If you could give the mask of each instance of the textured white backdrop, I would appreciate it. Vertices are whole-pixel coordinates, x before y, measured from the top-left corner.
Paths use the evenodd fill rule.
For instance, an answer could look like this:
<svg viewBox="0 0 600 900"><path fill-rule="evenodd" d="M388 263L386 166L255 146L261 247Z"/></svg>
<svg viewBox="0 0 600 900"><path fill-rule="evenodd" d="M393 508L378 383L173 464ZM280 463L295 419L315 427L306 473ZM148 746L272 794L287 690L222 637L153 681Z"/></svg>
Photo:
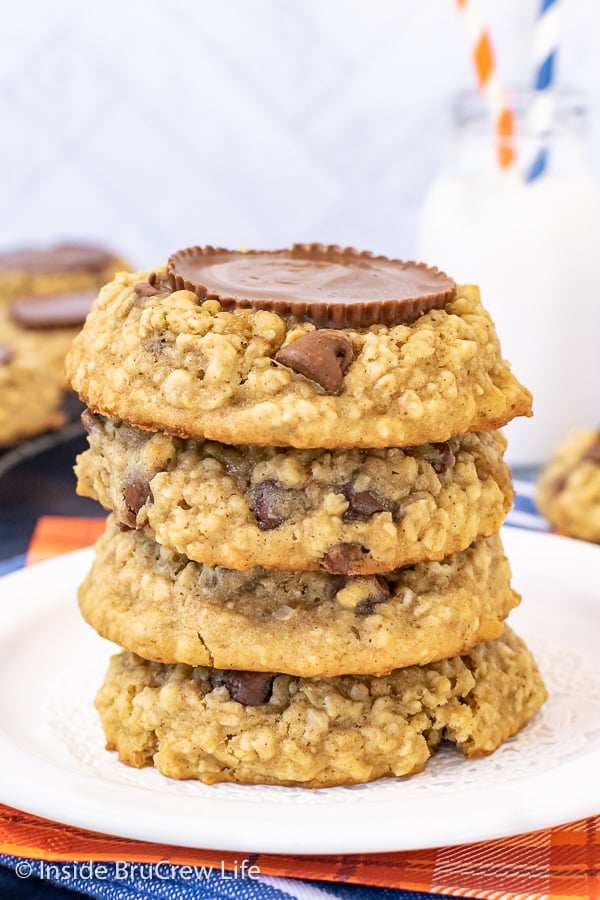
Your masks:
<svg viewBox="0 0 600 900"><path fill-rule="evenodd" d="M0 246L86 236L107 242L140 265L152 265L175 248L194 243L271 247L297 240L331 241L409 257L415 254L415 224L423 193L443 158L450 98L456 90L474 85L464 32L453 0L88 0L22 0L17 4L4 2L0 38L0 103L3 126L0 148ZM592 109L591 150L596 169L600 167L600 56L597 52L600 17L599 0L564 0L564 38L559 69L561 82L586 89ZM483 0L493 26L502 74L512 82L530 82L529 47L537 2L527 0Z"/></svg>

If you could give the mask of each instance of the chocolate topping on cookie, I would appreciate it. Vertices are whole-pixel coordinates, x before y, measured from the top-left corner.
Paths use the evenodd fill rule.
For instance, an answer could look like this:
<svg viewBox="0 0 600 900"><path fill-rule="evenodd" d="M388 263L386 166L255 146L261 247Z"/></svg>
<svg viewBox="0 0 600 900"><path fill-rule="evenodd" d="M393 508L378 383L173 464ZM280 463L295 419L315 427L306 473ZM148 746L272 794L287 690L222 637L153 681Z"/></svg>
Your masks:
<svg viewBox="0 0 600 900"><path fill-rule="evenodd" d="M169 258L168 267L174 290L185 289L193 291L202 299L217 299L224 309L241 308L267 309L297 321L310 321L317 325L331 328L366 327L375 324L391 325L412 322L431 309L444 307L455 295L455 283L443 273L420 263L404 262L346 248L303 243L284 250L239 252L210 247L193 247L177 252Z"/></svg>
<svg viewBox="0 0 600 900"><path fill-rule="evenodd" d="M26 328L74 327L83 324L93 302L97 295L96 291L81 292L56 295L18 298L10 305L10 317L18 324Z"/></svg>
<svg viewBox="0 0 600 900"><path fill-rule="evenodd" d="M22 271L32 273L50 273L69 272L77 270L84 270L92 272L99 272L106 268L113 260L113 256L102 248L90 245L71 243L66 243L43 249L28 248L0 253L0 271Z"/></svg>
<svg viewBox="0 0 600 900"><path fill-rule="evenodd" d="M304 335L279 350L275 355L275 360L318 384L330 393L336 393L341 389L344 375L353 359L353 349L350 340L344 335L334 330L322 329Z"/></svg>
<svg viewBox="0 0 600 900"><path fill-rule="evenodd" d="M5 365L9 364L14 357L14 353L13 349L9 346L5 344L0 344L0 365Z"/></svg>

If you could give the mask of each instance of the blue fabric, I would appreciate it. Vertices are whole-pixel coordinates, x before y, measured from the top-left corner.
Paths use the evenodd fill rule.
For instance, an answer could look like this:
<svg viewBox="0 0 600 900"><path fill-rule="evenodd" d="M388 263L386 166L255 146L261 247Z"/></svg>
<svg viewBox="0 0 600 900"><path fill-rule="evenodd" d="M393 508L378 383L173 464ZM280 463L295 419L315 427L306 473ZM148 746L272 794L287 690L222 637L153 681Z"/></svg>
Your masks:
<svg viewBox="0 0 600 900"><path fill-rule="evenodd" d="M534 485L533 481L515 479L514 484L516 495L513 508L505 520L505 525L540 531L550 531L551 527L546 519L539 513L534 500Z"/></svg>
<svg viewBox="0 0 600 900"><path fill-rule="evenodd" d="M5 900L73 900L76 896L70 891L42 882L35 878L19 879L14 870L0 866L0 899Z"/></svg>
<svg viewBox="0 0 600 900"><path fill-rule="evenodd" d="M24 567L26 560L26 554L19 554L19 555L2 560L0 560L0 576Z"/></svg>

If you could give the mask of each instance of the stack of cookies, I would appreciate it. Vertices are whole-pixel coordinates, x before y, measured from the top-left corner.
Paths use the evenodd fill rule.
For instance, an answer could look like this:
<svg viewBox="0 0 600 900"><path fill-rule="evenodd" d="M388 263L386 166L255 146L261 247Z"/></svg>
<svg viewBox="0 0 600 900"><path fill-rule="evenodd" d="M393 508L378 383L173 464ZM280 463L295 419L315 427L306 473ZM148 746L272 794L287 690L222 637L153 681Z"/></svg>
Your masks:
<svg viewBox="0 0 600 900"><path fill-rule="evenodd" d="M64 360L70 344L83 322L100 287L112 278L118 270L127 267L120 259L104 249L93 245L71 243L45 248L26 248L0 253L0 449L64 423L62 402L67 386L64 371Z"/></svg>
<svg viewBox="0 0 600 900"><path fill-rule="evenodd" d="M125 649L114 658L96 701L108 743L125 764L153 765L170 777L317 787L350 784L419 772L443 740L454 742L468 758L487 754L525 725L545 699L545 690L531 653L503 622L518 601L498 532L514 496L499 428L516 415L529 415L531 398L502 358L494 328L475 287L459 287L436 269L323 245L298 245L279 252L238 252L196 247L173 254L166 265L140 275L120 274L103 289L66 362L71 383L89 408L84 415L90 446L77 460L78 492L97 499L112 513L78 597L83 615L96 631Z"/></svg>

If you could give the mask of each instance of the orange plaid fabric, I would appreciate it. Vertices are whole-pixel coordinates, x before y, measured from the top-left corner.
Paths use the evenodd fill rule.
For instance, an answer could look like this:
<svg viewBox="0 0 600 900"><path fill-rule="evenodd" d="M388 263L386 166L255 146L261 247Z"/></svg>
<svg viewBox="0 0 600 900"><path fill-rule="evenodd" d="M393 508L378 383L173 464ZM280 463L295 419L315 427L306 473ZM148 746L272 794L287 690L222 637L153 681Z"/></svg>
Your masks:
<svg viewBox="0 0 600 900"><path fill-rule="evenodd" d="M27 555L27 566L39 562L57 555L92 545L104 530L106 520L102 518L80 518L55 516L53 517L41 517L37 522L30 544Z"/></svg>
<svg viewBox="0 0 600 900"><path fill-rule="evenodd" d="M395 853L313 856L250 854L252 863L259 866L261 874L302 879L344 882L494 900L600 900L600 815L564 826L499 840L469 845ZM175 864L233 868L240 855L223 851L199 850L129 840L79 829L43 819L0 805L0 853L52 861L130 861L147 863L165 861ZM46 517L40 520L33 536L28 560L32 561L88 545L102 532L105 521Z"/></svg>
<svg viewBox="0 0 600 900"><path fill-rule="evenodd" d="M568 825L516 837L470 845L397 853L313 856L249 854L252 864L258 865L262 874L302 879L345 882L492 900L597 900L600 896L600 816ZM153 843L144 843L90 832L35 817L0 805L0 852L49 861L130 861L147 863L165 861L174 864L233 868L241 853L183 848Z"/></svg>

